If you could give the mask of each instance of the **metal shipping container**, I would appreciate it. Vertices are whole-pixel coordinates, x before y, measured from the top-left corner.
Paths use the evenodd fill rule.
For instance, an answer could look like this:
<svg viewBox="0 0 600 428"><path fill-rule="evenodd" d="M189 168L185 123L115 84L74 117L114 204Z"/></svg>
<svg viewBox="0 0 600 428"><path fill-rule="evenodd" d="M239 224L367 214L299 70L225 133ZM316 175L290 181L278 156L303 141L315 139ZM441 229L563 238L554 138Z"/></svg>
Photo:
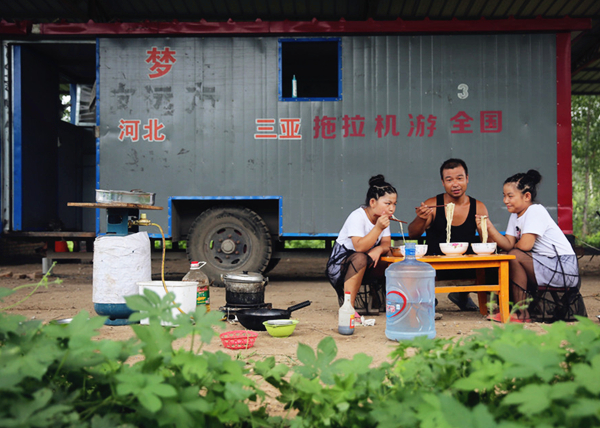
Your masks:
<svg viewBox="0 0 600 428"><path fill-rule="evenodd" d="M501 198L503 181L511 174L537 168L544 178L538 197L566 233L571 233L570 163L558 156L571 151L566 136L569 113L557 106L569 91L560 59L568 57L569 35L553 33L344 35L328 36L212 35L200 37L114 37L83 41L3 41L2 69L5 85L1 101L2 115L2 217L4 233L33 233L46 230L95 231L91 235L107 233L107 211L67 208L67 202L92 201L95 189L130 191L136 189L156 193L156 204L166 209L146 213L174 241L186 240L190 258L208 261L207 272L217 282L219 274L234 271L267 271L283 254L287 239L335 239L349 213L364 202L370 176L382 173L398 190L397 217L410 223L420 202L443 191L438 167L449 157L464 158L469 168L469 194L485 203L496 226L503 230L509 217ZM47 113L57 110L60 85L66 74L69 81L85 83L72 86L73 120L68 124ZM403 233L395 222L391 227L394 239ZM148 229L154 239L161 237L157 229Z"/></svg>
<svg viewBox="0 0 600 428"><path fill-rule="evenodd" d="M214 272L238 269L262 270L271 256L268 243L257 241L336 236L348 214L364 201L369 177L382 172L399 191L397 217L411 222L415 207L426 198L442 192L439 165L450 156L464 159L469 167L469 194L486 203L492 219L502 228L508 216L501 199L502 183L507 176L535 167L549 184L541 187L539 198L556 218L556 93L556 43L554 34L503 34L491 35L356 36L321 38L242 37L99 39L99 97L100 103L99 188L142 189L156 192L158 205L170 207L166 212L152 212L152 218L167 227L173 240L188 239L188 252L213 264ZM251 212L235 211L233 217L245 217L249 224L263 219L267 227L244 230L244 224L232 223L226 212L234 207L250 208ZM302 79L306 68L312 69L311 81L324 77L319 88ZM252 246L251 263L235 253L246 245ZM291 94L292 75L296 81L297 97ZM227 238L240 232L241 239ZM256 258L257 247L265 254Z"/></svg>

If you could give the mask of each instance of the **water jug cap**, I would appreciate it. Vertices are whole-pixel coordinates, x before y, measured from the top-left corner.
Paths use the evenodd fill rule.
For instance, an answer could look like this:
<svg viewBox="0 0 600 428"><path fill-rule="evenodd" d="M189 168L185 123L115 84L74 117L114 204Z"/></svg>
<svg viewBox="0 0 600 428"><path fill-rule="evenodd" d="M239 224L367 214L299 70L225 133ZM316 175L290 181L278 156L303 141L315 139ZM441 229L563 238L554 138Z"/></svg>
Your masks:
<svg viewBox="0 0 600 428"><path fill-rule="evenodd" d="M415 243L407 242L405 245L405 252L406 256L415 256L416 252L416 247Z"/></svg>

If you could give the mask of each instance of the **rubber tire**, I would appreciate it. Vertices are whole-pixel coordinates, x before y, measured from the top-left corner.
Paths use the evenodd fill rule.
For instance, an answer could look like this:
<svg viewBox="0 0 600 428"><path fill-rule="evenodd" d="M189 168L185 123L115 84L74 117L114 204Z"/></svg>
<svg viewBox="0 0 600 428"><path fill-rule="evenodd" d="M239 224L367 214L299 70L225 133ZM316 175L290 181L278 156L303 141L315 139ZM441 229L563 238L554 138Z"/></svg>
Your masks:
<svg viewBox="0 0 600 428"><path fill-rule="evenodd" d="M264 272L265 274L270 272L277 266L281 259L279 258L271 258L269 263Z"/></svg>
<svg viewBox="0 0 600 428"><path fill-rule="evenodd" d="M207 263L202 269L214 286L224 287L221 276L230 273L240 273L244 271L264 273L270 261L272 253L271 237L266 224L258 214L247 208L246 207L214 207L205 211L196 218L189 230L187 240L187 253L190 261L203 261ZM226 254L220 251L219 239L229 240L230 235L235 235L235 249L239 254Z"/></svg>

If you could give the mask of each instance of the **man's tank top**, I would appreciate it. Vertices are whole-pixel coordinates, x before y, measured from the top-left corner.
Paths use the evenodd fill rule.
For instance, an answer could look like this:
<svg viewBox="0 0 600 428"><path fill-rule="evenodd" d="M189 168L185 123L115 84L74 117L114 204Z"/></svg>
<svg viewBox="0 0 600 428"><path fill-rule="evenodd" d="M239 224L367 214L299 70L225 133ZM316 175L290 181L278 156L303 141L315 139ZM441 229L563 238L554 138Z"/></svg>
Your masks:
<svg viewBox="0 0 600 428"><path fill-rule="evenodd" d="M446 225L447 225L444 206L437 206L435 219L426 232L426 242L428 246L427 255L443 255L439 247L439 243L446 243ZM477 205L477 200L469 196L470 206L468 214L463 224L451 227L451 242L468 242L470 243L479 242L476 236L477 228L475 216ZM439 194L436 198L436 205L444 205L444 194ZM467 254L473 254L471 246L468 247Z"/></svg>

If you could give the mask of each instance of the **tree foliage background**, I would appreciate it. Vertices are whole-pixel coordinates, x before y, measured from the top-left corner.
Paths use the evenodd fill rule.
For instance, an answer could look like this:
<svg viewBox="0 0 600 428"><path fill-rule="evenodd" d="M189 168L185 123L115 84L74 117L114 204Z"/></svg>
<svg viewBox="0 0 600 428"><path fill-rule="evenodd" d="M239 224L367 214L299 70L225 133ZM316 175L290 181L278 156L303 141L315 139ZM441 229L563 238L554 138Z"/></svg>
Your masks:
<svg viewBox="0 0 600 428"><path fill-rule="evenodd" d="M600 96L572 96L572 152L573 174L573 214L574 232L579 244L590 245L600 248L600 197L599 193L600 187Z"/></svg>

